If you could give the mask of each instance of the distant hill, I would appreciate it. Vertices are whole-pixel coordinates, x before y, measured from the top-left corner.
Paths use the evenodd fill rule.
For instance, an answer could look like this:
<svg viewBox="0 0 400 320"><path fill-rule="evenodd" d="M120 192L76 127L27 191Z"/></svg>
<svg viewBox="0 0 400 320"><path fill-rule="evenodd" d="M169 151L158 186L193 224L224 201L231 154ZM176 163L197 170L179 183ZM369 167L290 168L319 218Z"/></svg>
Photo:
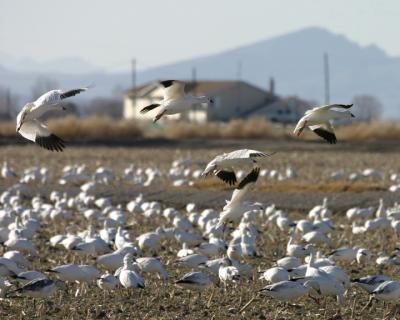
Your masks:
<svg viewBox="0 0 400 320"><path fill-rule="evenodd" d="M275 77L277 93L285 95L296 95L305 98L323 102L324 92L323 69L323 55L326 51L329 55L330 65L331 101L347 102L356 94L371 94L377 96L385 106L386 115L400 117L400 59L390 57L382 50L375 45L363 47L341 35L337 35L320 28L308 28L302 30L249 45L244 46L208 56L180 62L147 70L140 74L140 80L147 80L157 78L186 78L190 77L192 67L196 68L198 78L236 78L238 60L242 62L242 78L261 87L266 87L269 77Z"/></svg>
<svg viewBox="0 0 400 320"><path fill-rule="evenodd" d="M400 59L388 56L384 51L374 45L363 47L341 35L336 34L321 28L307 28L295 32L214 54L144 70L138 74L139 83L162 78L173 78L190 79L192 68L196 68L198 79L231 79L237 77L237 65L240 60L242 67L241 78L265 89L270 76L276 79L276 93L284 95L297 95L303 98L323 102L323 68L322 57L324 52L329 53L331 77L331 100L337 102L349 102L355 94L371 94L377 96L385 106L385 115L400 118ZM125 88L130 85L130 75L126 73L113 74L105 72L79 59L74 62L67 59L63 62L59 60L51 78L56 79L62 86L74 86L78 84L97 83L93 94L110 96L116 87ZM0 68L0 86L9 86L12 90L22 94L27 91L39 73L32 68L29 73L17 72L2 60L0 54L0 64L7 69ZM55 64L49 63L43 70L51 70ZM68 74L59 72L68 69ZM50 74L42 70L41 74ZM76 74L81 69L83 74Z"/></svg>

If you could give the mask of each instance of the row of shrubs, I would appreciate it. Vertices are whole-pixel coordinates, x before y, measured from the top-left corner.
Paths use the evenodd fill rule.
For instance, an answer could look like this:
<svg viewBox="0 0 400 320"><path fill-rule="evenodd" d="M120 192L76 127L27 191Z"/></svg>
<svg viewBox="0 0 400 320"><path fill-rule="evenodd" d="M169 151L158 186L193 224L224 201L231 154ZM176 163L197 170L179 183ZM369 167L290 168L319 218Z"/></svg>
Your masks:
<svg viewBox="0 0 400 320"><path fill-rule="evenodd" d="M163 137L171 139L195 139L193 138L206 139L288 139L292 138L292 126L285 127L273 124L263 119L235 120L225 123L209 123L199 124L183 122L171 122L160 125L154 126L147 123L137 122L133 120L114 120L103 117L80 118L70 117L50 120L48 123L50 130L62 137L69 139L77 138L126 139L137 137ZM342 140L395 140L400 138L400 123L392 122L383 122L379 121L370 123L355 123L338 127L337 132L338 138ZM10 138L16 136L15 126L15 122L0 122L0 138L5 137ZM319 139L311 134L306 134L303 139Z"/></svg>

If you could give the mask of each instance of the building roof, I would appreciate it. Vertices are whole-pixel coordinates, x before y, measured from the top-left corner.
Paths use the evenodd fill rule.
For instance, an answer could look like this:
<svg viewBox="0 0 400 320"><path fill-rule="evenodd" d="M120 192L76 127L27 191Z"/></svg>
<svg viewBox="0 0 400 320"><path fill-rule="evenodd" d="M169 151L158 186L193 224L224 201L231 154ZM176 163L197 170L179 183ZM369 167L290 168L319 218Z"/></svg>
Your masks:
<svg viewBox="0 0 400 320"><path fill-rule="evenodd" d="M261 91L265 91L246 82L238 80L206 80L192 81L188 81L180 80L185 82L185 91L188 93L192 93L208 95L238 84L250 86ZM158 85L159 81L157 80L139 86L134 89L131 89L124 92L125 95L130 96L134 96L138 97L145 96L154 90Z"/></svg>

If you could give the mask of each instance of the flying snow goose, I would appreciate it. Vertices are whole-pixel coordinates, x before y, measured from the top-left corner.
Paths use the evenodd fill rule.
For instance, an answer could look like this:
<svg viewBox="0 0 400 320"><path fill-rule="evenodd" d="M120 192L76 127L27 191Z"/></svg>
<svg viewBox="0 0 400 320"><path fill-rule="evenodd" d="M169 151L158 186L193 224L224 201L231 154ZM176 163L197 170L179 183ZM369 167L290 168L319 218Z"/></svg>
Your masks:
<svg viewBox="0 0 400 320"><path fill-rule="evenodd" d="M205 103L212 104L214 99L204 96L200 96L198 97L185 94L185 83L181 81L175 80L165 80L160 82L160 84L164 89L164 99L158 103L154 103L145 107L141 109L140 113L144 114L156 108L160 108L156 116L154 117L153 122L157 122L159 119L165 115L170 115L180 113L190 109L193 105L201 103Z"/></svg>
<svg viewBox="0 0 400 320"><path fill-rule="evenodd" d="M227 201L227 204L223 207L223 211L221 212L217 226L224 225L232 221L235 222L239 220L245 212L252 210L263 210L262 206L258 203L250 203L243 201L245 197L249 191L256 182L259 176L260 168L254 168L239 184L237 188L234 190L230 201Z"/></svg>
<svg viewBox="0 0 400 320"><path fill-rule="evenodd" d="M204 170L201 175L204 177L213 174L226 183L230 185L234 185L236 183L237 179L234 169L234 167L243 166L253 166L257 163L256 159L262 157L271 156L275 153L268 153L260 151L247 149L239 149L241 150L236 150L229 153L224 153L215 157L212 161L209 162Z"/></svg>
<svg viewBox="0 0 400 320"><path fill-rule="evenodd" d="M25 138L34 142L40 146L51 151L62 151L65 147L64 141L54 134L52 134L44 124L37 119L49 111L56 110L65 110L65 107L58 104L65 99L74 96L84 91L88 90L88 88L78 88L66 91L60 90L52 90L39 97L36 101L28 103L24 106L17 116L17 121L16 130Z"/></svg>
<svg viewBox="0 0 400 320"><path fill-rule="evenodd" d="M334 109L347 109L352 108L353 104L348 105L340 104L332 104L330 105L326 105L319 107L314 108L306 111L304 116L299 120L294 130L294 135L300 136L305 127L307 126L316 134L324 139L331 144L335 144L337 140L331 120L348 119L355 116L348 110L344 111L339 111Z"/></svg>

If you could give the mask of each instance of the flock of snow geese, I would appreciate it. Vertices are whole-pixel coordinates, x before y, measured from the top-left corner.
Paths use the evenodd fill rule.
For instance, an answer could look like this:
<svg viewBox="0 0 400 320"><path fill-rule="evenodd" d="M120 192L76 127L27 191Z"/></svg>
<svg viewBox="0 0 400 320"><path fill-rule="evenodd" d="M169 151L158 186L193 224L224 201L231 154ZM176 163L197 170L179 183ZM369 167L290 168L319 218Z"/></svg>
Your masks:
<svg viewBox="0 0 400 320"><path fill-rule="evenodd" d="M167 174L176 186L191 184L185 178L190 174L195 178L215 176L234 189L230 200L219 210L213 208L203 209L194 203L188 203L184 209L165 208L163 202L147 201L142 194L127 203L113 203L112 199L98 195L98 185L113 183L116 174L103 166L90 175L86 167L78 165L65 167L57 183L61 185L80 185L78 194L53 190L46 200L36 195L34 185L50 183L54 179L48 168L29 168L19 175L5 162L1 170L1 179L20 180L0 195L0 241L6 250L0 260L0 296L7 300L19 295L35 298L49 298L58 288L69 289L74 288L76 296L83 296L92 290L146 290L146 282L152 280L151 274L156 274L165 285L171 284L171 272L178 274L180 270L190 271L173 280L173 285L200 293L213 286L210 301L217 285L226 289L247 285L251 282L268 282L239 312L245 312L252 302L264 296L291 303L300 298L310 298L313 304L327 297L335 297L338 315L350 289L357 286L371 296L366 308L376 299L396 303L400 298L400 282L382 273L357 278L351 277L349 267L358 266L361 275L365 266L375 266L376 270L400 264L400 250L385 252L385 244L378 253L372 248L351 245L336 247L352 238L360 242L367 237L383 237L391 232L396 239L400 232L400 204L386 208L381 199L378 208L350 208L346 213L347 224L337 224L329 207L328 200L310 210L307 217L296 219L290 213L270 205L265 208L262 203L247 201L247 195L260 176L268 176L268 171L260 168L259 161L274 154L253 150L243 149L216 156L203 170L190 171L182 160L175 162ZM54 90L25 105L17 118L17 130L22 136L51 151L63 151L66 143L37 119L50 110L62 110L59 102L89 89L79 88L67 91ZM307 127L331 144L337 142L331 121L355 117L349 110L352 105L333 104L306 111L293 132L298 136ZM174 80L159 82L164 88L164 101L143 108L142 113L157 109L156 121L167 115L182 112L195 103L213 103L211 98L189 96L184 93L184 83ZM124 170L124 179L143 186L150 186L163 173L157 169L135 169L131 167ZM45 270L31 270L32 260L49 250L63 253L70 260ZM284 252L277 251L275 261L262 261L271 267L263 271L255 264L263 260L260 247L276 244L273 240L283 236L288 241ZM132 237L132 221L139 224L156 223L154 230ZM53 224L43 248L36 248L37 238L47 237L41 233L43 227ZM379 178L380 172L368 169L358 175ZM294 179L296 172L289 167L285 177ZM343 178L344 172L332 172L331 179ZM74 218L84 222L85 228L74 225ZM392 180L400 185L400 175L392 174ZM177 254L173 262L165 253ZM99 289L91 287L95 282Z"/></svg>
<svg viewBox="0 0 400 320"><path fill-rule="evenodd" d="M17 132L25 138L34 142L44 148L53 151L62 151L65 147L65 142L58 136L50 132L46 126L38 119L46 113L50 111L66 110L60 103L65 99L71 97L88 90L89 86L65 91L59 89L50 91L44 94L34 101L26 104L22 109L17 116L17 123L16 128ZM309 127L312 131L330 143L334 145L337 141L332 121L352 118L354 116L349 110L353 105L336 104L332 104L311 109L306 111L304 116L300 119L294 131L295 135L300 136L305 127ZM178 114L190 109L194 105L204 103L211 104L215 103L212 98L204 96L192 96L185 93L185 83L177 80L166 80L159 83L164 88L164 95L163 100L158 103L154 103L141 109L140 113L144 114L152 110L156 109L159 110L152 121L156 122L166 115Z"/></svg>

